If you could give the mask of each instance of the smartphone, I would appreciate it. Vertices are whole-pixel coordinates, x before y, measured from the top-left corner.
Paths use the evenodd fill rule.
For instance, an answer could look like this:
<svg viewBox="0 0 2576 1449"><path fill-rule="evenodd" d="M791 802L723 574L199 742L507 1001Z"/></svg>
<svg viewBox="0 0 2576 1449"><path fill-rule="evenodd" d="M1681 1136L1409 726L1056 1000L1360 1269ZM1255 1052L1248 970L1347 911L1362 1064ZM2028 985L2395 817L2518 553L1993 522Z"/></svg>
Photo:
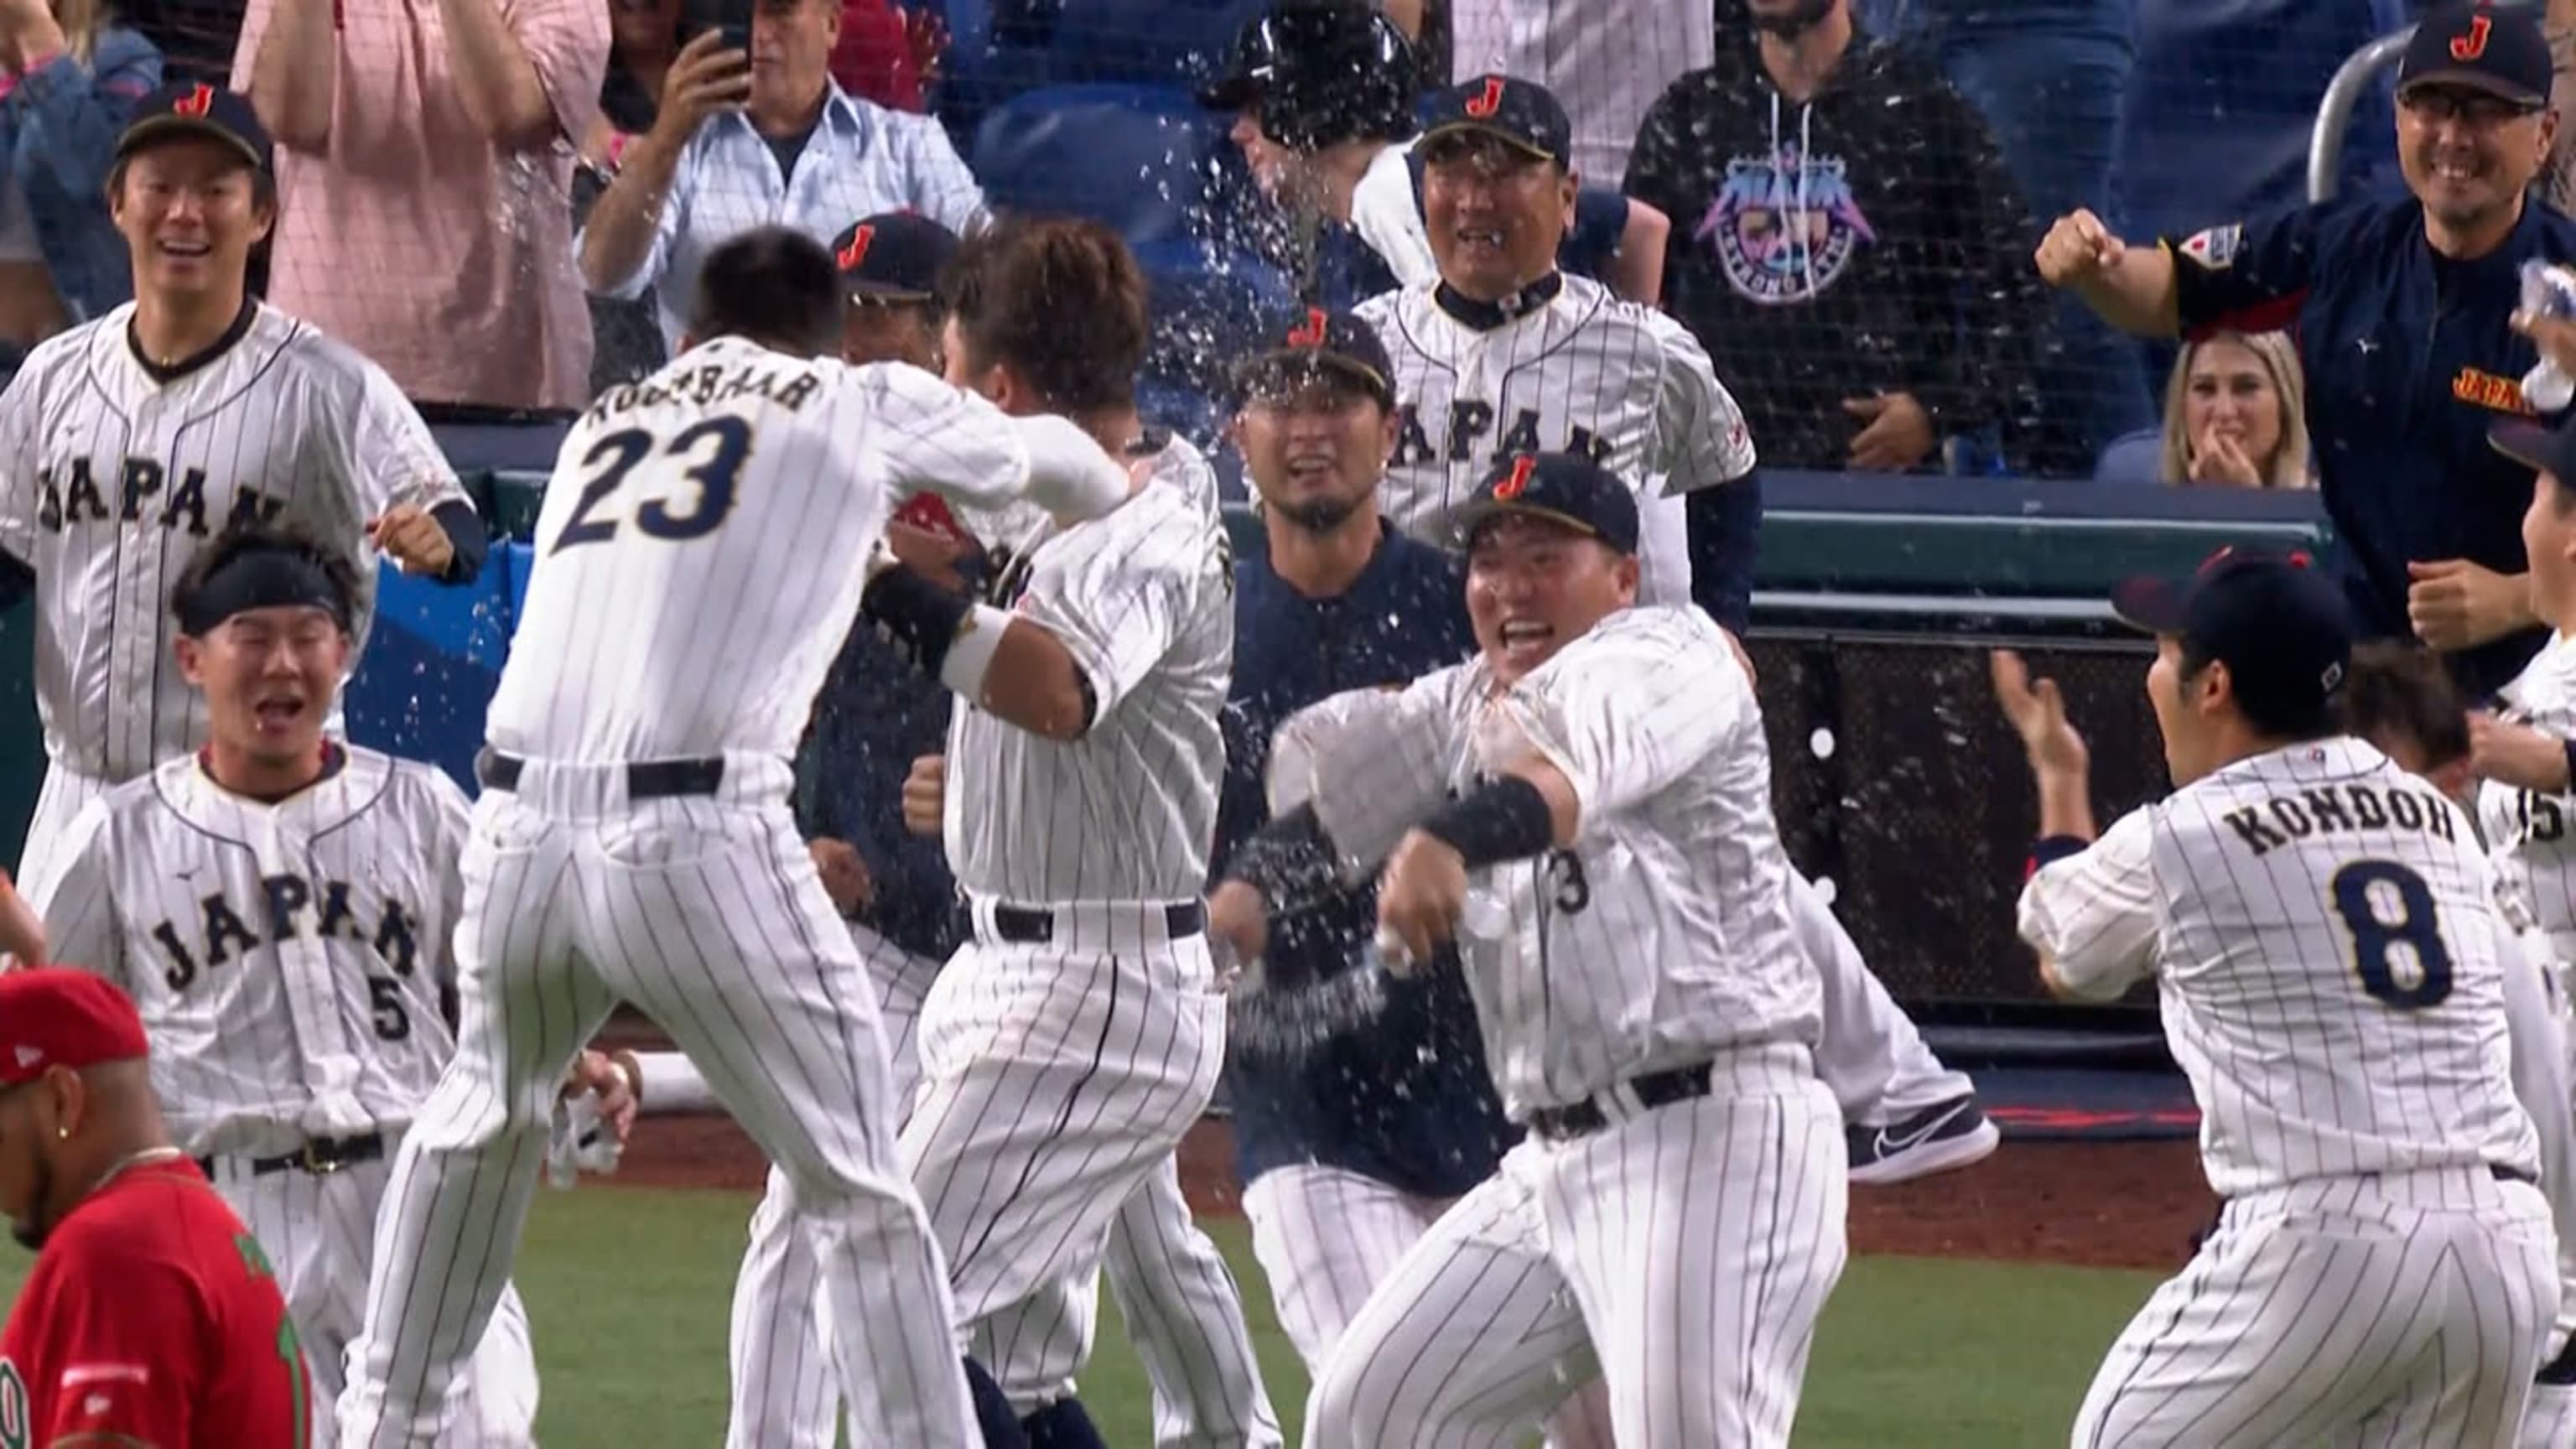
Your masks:
<svg viewBox="0 0 2576 1449"><path fill-rule="evenodd" d="M692 35L712 29L719 33L721 47L749 52L751 44L751 24L755 0L684 0L683 19L685 29Z"/></svg>

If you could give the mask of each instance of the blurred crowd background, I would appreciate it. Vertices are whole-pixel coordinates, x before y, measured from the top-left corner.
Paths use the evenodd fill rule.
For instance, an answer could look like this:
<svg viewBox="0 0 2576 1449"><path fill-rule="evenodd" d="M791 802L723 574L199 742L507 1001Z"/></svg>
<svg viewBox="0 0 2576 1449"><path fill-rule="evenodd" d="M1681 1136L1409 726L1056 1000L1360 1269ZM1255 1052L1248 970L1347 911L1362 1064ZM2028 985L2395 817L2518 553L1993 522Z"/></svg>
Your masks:
<svg viewBox="0 0 2576 1449"><path fill-rule="evenodd" d="M1370 284L1340 223L1302 224L1254 185L1237 116L1202 104L1239 31L1269 0L175 0L0 0L0 359L128 298L130 282L101 194L114 140L133 102L161 80L199 78L259 94L280 146L281 219L267 258L267 297L367 352L438 422L557 415L663 360L698 256L742 225L785 220L827 241L869 214L912 208L957 228L990 210L1087 214L1124 234L1152 279L1157 333L1141 399L1149 419L1217 448L1228 374L1258 325L1300 299L1343 304ZM2410 0L1801 0L1851 15L1850 50L1824 90L1791 107L1758 84L1751 0L1391 0L1387 15L1414 40L1415 90L1493 70L1545 81L1570 111L1582 178L1662 212L1667 265L1649 287L1709 348L1771 467L2018 476L2139 485L2310 487L2297 358L2277 335L2223 336L2180 348L2122 338L2037 280L2031 250L2048 220L2085 206L2130 238L2174 237L2310 198L2311 144L2330 79L2359 48L2417 18ZM2345 195L2400 195L2385 71L2363 88L2318 180ZM1922 394L1938 424L1921 446L1857 450L1845 398ZM1890 129L1873 123L1896 97L1956 100L1957 127ZM1656 107L1692 73L1716 77L1721 103ZM2551 0L2552 47L2565 57L2576 0ZM719 52L736 24L750 39L748 76Z"/></svg>

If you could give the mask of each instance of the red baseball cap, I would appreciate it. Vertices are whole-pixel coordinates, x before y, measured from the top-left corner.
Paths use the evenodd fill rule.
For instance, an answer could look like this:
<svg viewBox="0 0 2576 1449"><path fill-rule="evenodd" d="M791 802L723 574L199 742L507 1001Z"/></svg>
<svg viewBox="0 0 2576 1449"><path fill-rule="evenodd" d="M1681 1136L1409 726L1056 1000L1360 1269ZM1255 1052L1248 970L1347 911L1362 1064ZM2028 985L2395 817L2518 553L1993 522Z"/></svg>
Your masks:
<svg viewBox="0 0 2576 1449"><path fill-rule="evenodd" d="M97 975L74 968L46 967L0 972L0 1088L13 1087L35 1079L51 1066L79 1069L148 1056L148 1040L135 1005L119 987Z"/></svg>

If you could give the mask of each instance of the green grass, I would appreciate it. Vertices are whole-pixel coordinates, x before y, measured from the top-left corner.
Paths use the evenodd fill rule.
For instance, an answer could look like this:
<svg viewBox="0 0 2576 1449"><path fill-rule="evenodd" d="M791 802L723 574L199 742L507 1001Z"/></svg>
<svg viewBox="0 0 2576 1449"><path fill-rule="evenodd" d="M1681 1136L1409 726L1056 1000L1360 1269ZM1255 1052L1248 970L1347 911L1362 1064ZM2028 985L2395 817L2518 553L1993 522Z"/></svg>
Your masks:
<svg viewBox="0 0 2576 1449"><path fill-rule="evenodd" d="M1825 1449L2001 1449L2060 1444L2102 1352L2155 1281L2153 1275L1879 1257L1854 1262L1827 1309L1802 1403L1797 1444ZM548 1449L713 1446L721 1443L726 1397L727 1305L752 1198L740 1194L598 1190L541 1194L517 1275L533 1321L543 1387L539 1437ZM1294 1443L1307 1381L1277 1323L1241 1222L1208 1224L1240 1280L1269 1388ZM1106 1302L1099 1351L1083 1381L1084 1398L1113 1447L1150 1444L1150 1390ZM23 1257L0 1267L0 1293L14 1293Z"/></svg>

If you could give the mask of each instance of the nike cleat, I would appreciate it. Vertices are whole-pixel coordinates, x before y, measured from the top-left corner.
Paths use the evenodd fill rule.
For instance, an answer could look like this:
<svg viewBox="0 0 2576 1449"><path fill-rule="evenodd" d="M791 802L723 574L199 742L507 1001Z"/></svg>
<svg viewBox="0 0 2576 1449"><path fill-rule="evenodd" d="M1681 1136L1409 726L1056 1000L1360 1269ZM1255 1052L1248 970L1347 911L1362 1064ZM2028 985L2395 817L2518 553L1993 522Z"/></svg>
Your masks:
<svg viewBox="0 0 2576 1449"><path fill-rule="evenodd" d="M1971 1165L1998 1150L2001 1133L1979 1108L1973 1095L1936 1104L1900 1122L1884 1126L1852 1126L1847 1129L1851 1182L1885 1186Z"/></svg>

